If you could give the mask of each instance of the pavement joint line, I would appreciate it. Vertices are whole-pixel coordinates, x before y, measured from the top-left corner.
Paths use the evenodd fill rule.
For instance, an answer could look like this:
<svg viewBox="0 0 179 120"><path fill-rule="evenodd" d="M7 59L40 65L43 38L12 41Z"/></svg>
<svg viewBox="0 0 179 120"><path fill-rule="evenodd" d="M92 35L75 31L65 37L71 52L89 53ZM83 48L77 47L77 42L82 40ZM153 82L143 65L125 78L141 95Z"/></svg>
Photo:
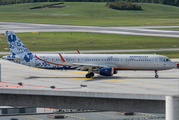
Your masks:
<svg viewBox="0 0 179 120"><path fill-rule="evenodd" d="M102 79L100 80L112 81L125 81L122 79Z"/></svg>
<svg viewBox="0 0 179 120"><path fill-rule="evenodd" d="M165 85L153 83L150 83L138 81L127 80L123 80L126 81L139 83L149 84L153 85L164 86L168 87L179 88L177 86Z"/></svg>
<svg viewBox="0 0 179 120"><path fill-rule="evenodd" d="M44 120L42 119L41 119L29 116L27 116L25 117L31 118L37 120Z"/></svg>
<svg viewBox="0 0 179 120"><path fill-rule="evenodd" d="M150 116L155 117L157 115L150 114L139 112L138 113L140 114Z"/></svg>
<svg viewBox="0 0 179 120"><path fill-rule="evenodd" d="M120 118L115 116L105 114L99 113L95 113L97 114L110 117L115 118Z"/></svg>

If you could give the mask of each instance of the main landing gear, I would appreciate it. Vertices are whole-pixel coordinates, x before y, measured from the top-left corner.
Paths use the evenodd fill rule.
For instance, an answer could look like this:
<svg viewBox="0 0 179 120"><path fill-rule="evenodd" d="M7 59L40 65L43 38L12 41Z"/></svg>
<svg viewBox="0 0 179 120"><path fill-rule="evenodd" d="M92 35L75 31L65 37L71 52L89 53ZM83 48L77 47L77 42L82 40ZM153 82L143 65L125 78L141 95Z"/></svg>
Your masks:
<svg viewBox="0 0 179 120"><path fill-rule="evenodd" d="M90 78L94 76L94 73L92 72L87 74L86 73L86 78Z"/></svg>
<svg viewBox="0 0 179 120"><path fill-rule="evenodd" d="M155 78L156 78L160 77L157 75L157 70L155 70Z"/></svg>

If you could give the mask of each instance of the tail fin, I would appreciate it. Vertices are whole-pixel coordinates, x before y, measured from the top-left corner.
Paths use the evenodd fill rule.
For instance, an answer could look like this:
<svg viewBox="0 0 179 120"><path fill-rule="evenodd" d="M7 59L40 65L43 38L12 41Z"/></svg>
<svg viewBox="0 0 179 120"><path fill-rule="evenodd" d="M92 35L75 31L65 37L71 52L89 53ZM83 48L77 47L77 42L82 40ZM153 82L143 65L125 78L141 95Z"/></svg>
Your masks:
<svg viewBox="0 0 179 120"><path fill-rule="evenodd" d="M6 34L10 50L10 51L12 55L8 56L4 56L3 58L5 59L12 60L25 60L26 62L30 62L31 59L33 59L33 55L28 49L16 35L13 31L6 31Z"/></svg>
<svg viewBox="0 0 179 120"><path fill-rule="evenodd" d="M14 55L24 54L31 53L28 49L16 35L13 31L6 31L6 34L9 46L11 54Z"/></svg>

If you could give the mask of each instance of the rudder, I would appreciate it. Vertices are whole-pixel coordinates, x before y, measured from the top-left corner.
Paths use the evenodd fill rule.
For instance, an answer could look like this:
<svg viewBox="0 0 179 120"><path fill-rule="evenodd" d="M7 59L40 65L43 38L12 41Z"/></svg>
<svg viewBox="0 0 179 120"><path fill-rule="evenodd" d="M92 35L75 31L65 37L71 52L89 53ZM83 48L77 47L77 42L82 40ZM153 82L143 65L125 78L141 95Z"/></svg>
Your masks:
<svg viewBox="0 0 179 120"><path fill-rule="evenodd" d="M11 56L7 56L7 58L16 59L14 58L21 59L22 59L26 61L26 62L30 62L31 59L33 59L33 55L29 50L22 42L13 31L6 31L6 34L10 50L11 54L12 54Z"/></svg>

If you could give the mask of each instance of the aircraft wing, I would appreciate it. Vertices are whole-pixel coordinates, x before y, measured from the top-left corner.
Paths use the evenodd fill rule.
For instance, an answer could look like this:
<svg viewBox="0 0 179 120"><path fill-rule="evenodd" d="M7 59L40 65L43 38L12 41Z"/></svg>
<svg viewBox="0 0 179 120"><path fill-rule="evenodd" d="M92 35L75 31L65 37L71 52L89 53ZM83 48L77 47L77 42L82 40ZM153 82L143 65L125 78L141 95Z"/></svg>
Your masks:
<svg viewBox="0 0 179 120"><path fill-rule="evenodd" d="M91 69L91 70L95 70L99 68L106 67L108 67L106 65L102 65L92 64L78 63L73 63L73 66L79 67L76 69L79 70L83 71Z"/></svg>
<svg viewBox="0 0 179 120"><path fill-rule="evenodd" d="M73 63L73 67L74 66L78 67L77 70L82 70L80 71L91 69L92 70L96 70L100 68L114 67L116 66L112 64L103 65L93 64L77 63Z"/></svg>
<svg viewBox="0 0 179 120"><path fill-rule="evenodd" d="M99 68L104 67L108 67L110 66L103 65L91 64L79 63L73 63L73 66L82 67L98 67Z"/></svg>

